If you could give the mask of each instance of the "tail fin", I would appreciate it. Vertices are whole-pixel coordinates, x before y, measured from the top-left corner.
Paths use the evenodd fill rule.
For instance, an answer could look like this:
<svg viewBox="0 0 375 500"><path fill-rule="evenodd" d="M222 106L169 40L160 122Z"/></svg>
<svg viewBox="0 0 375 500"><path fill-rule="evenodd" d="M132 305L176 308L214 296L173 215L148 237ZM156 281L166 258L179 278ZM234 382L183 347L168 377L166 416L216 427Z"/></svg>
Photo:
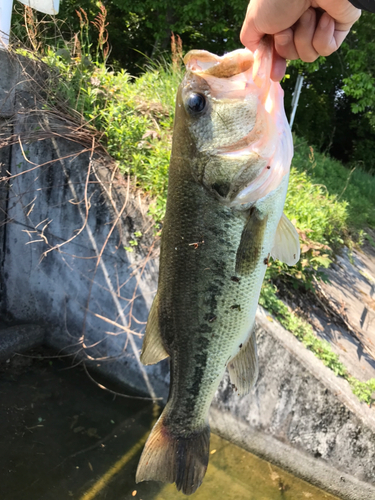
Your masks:
<svg viewBox="0 0 375 500"><path fill-rule="evenodd" d="M171 483L175 482L178 490L182 490L184 494L189 495L195 492L202 482L207 469L209 453L210 429L208 425L198 431L193 433L189 436L177 436L173 435L163 421L163 414L152 430L150 435L146 443L139 462L136 477L137 483L147 480L153 480Z"/></svg>

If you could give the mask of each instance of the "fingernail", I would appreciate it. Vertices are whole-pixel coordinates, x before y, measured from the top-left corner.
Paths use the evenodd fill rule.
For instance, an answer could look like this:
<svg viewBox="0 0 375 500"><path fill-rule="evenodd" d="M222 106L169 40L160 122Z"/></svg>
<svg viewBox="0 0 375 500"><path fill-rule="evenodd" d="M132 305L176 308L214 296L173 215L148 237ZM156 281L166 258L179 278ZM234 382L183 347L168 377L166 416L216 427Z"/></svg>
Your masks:
<svg viewBox="0 0 375 500"><path fill-rule="evenodd" d="M281 58L278 58L274 63L271 72L271 79L274 81L279 81L284 77L286 70L286 63L285 59Z"/></svg>
<svg viewBox="0 0 375 500"><path fill-rule="evenodd" d="M277 44L282 45L286 45L291 41L291 37L288 35L277 35L279 36L275 36L276 42Z"/></svg>

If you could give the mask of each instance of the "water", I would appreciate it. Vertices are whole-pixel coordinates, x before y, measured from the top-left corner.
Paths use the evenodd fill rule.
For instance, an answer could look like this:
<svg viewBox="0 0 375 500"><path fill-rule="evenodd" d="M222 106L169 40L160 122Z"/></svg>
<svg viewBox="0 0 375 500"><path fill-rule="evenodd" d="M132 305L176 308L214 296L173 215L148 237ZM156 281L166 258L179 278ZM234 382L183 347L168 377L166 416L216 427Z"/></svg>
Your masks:
<svg viewBox="0 0 375 500"><path fill-rule="evenodd" d="M1 434L0 469L1 473L0 490L0 500L176 500L188 498L176 490L175 486L154 482L135 484L134 478L139 457L148 434L160 410L149 402L116 397L102 390L91 382L81 367L71 368L59 359L38 359L16 356L8 363L0 365L0 420ZM337 498L322 491L212 434L210 462L204 482L198 491L190 497L194 500L333 500Z"/></svg>

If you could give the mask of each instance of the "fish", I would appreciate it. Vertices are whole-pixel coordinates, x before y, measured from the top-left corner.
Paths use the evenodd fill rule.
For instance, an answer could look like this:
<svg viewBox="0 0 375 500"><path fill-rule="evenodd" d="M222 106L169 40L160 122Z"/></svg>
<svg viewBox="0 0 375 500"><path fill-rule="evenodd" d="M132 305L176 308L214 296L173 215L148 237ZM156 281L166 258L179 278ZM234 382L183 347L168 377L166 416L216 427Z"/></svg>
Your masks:
<svg viewBox="0 0 375 500"><path fill-rule="evenodd" d="M177 92L166 210L161 239L158 289L149 314L140 358L144 365L151 365L170 357L170 387L168 400L143 449L136 475L136 482L154 480L176 484L177 489L188 495L193 494L202 482L208 465L210 432L208 420L209 409L224 372L228 369L232 385L241 396L247 394L253 387L258 375L258 359L254 323L260 292L270 256L292 266L299 260L300 248L297 231L283 213L293 149L291 131L285 115L282 86L270 79L272 60L272 39L266 38L254 53L246 49L240 49L221 56L202 50L191 50L184 58L186 72Z"/></svg>

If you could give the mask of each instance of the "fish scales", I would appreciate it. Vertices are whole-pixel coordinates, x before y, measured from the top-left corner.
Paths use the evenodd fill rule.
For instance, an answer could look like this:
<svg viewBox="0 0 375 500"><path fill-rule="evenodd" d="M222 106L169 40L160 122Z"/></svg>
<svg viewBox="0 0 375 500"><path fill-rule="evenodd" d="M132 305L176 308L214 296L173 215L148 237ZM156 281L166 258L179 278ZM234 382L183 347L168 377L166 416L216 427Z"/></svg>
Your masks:
<svg viewBox="0 0 375 500"><path fill-rule="evenodd" d="M286 194L292 150L291 136L282 105L282 90L268 77L273 53L268 40L255 55L244 49L219 58L203 51L193 51L186 56L187 73L178 91L169 178L167 205L162 234L158 290L148 320L141 359L146 364L156 363L169 355L170 361L171 381L168 401L145 446L137 471L137 482L151 479L174 483L185 494L192 494L202 482L208 463L209 439L208 410L226 368L239 393L244 394L250 390L257 377L257 354L253 328L258 300L269 256L282 257L289 265L299 259L298 235L290 222L282 214Z"/></svg>
<svg viewBox="0 0 375 500"><path fill-rule="evenodd" d="M236 258L243 231L249 217L248 213L224 206L191 178L188 166L189 160L172 158L170 169L170 185L168 203L173 209L167 211L161 251L159 288L158 293L161 305L160 316L161 333L168 353L173 361L172 374L173 381L169 404L173 409L173 415L180 411L184 417L186 410L183 401L192 401L193 407L191 418L184 420L184 428L202 426L207 418L207 410L217 386L217 378L221 379L226 364L232 356L236 346L245 341L252 324L248 324L251 302L257 303L261 283L259 276L266 266L263 261L269 252L259 244L259 268L248 276L243 276L238 284L230 279L236 275ZM203 372L199 379L196 375L198 368ZM197 221L193 227L191 220ZM183 179L183 170L187 178Z"/></svg>

